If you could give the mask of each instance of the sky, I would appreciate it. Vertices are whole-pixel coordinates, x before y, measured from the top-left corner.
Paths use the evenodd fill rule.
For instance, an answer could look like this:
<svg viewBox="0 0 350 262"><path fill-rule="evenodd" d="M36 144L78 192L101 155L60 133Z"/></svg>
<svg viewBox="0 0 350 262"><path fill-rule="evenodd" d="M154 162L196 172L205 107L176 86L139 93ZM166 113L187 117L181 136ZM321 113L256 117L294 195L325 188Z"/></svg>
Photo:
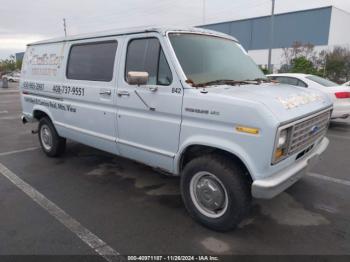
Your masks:
<svg viewBox="0 0 350 262"><path fill-rule="evenodd" d="M68 35L106 30L140 26L162 26L166 25L187 26L193 26L266 15L271 13L271 0L151 0L33 0L0 0L0 59L7 58L11 54L25 50L26 44L40 40L56 37L60 37L64 35L62 18L66 18L67 24ZM350 13L350 0L276 0L276 13L281 13L333 5Z"/></svg>

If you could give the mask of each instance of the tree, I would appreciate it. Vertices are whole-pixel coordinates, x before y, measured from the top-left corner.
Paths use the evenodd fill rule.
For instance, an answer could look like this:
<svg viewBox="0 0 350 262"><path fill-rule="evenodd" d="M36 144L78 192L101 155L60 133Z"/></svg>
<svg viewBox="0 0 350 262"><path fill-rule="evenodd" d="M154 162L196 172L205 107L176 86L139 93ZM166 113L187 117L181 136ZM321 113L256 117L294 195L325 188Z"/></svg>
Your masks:
<svg viewBox="0 0 350 262"><path fill-rule="evenodd" d="M317 69L312 62L305 57L303 56L302 56L292 60L290 72L295 73L301 73L318 75L319 73Z"/></svg>
<svg viewBox="0 0 350 262"><path fill-rule="evenodd" d="M14 55L11 55L9 59L0 60L0 71L3 72L12 71L16 70L17 66L16 68L16 60Z"/></svg>
<svg viewBox="0 0 350 262"><path fill-rule="evenodd" d="M21 58L20 60L16 60L16 68L17 70L21 70L22 66L22 61L23 61Z"/></svg>
<svg viewBox="0 0 350 262"><path fill-rule="evenodd" d="M338 82L345 81L349 81L350 79L350 50L346 48L337 46L339 47L336 47L331 51L326 52L325 57L325 61L326 63L324 71L325 71L325 76L334 81Z"/></svg>
<svg viewBox="0 0 350 262"><path fill-rule="evenodd" d="M291 48L283 48L282 51L282 57L284 61L284 64L289 65L291 65L292 61L297 58L301 57L305 57L308 61L309 60L315 64L315 60L317 59L317 53L314 49L314 45L310 43L308 43L304 44L298 41L297 41L293 43Z"/></svg>
<svg viewBox="0 0 350 262"><path fill-rule="evenodd" d="M264 67L260 65L259 67L261 70L265 75L270 74L269 70L265 67L267 66L264 66Z"/></svg>
<svg viewBox="0 0 350 262"><path fill-rule="evenodd" d="M278 71L280 73L289 73L291 69L291 65L287 64L283 64Z"/></svg>
<svg viewBox="0 0 350 262"><path fill-rule="evenodd" d="M344 82L350 80L350 49L343 47L336 47L332 50L323 50L319 52L315 52L313 44L304 44L300 42L294 42L291 48L284 48L282 55L284 65L280 68L279 73L286 73L290 72L297 73L303 73L319 75L337 82Z"/></svg>

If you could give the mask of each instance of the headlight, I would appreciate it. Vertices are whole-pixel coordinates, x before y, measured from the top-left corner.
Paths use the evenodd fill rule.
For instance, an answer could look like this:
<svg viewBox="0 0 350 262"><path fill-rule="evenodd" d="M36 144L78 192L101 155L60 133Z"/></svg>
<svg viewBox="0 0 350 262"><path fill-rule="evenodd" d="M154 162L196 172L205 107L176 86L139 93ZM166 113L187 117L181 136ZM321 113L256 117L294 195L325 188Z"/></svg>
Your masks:
<svg viewBox="0 0 350 262"><path fill-rule="evenodd" d="M282 130L279 135L277 146L277 148L281 148L282 147L287 143L288 133L286 129L284 130Z"/></svg>
<svg viewBox="0 0 350 262"><path fill-rule="evenodd" d="M282 160L288 153L288 147L290 136L289 136L291 128L281 128L277 133L276 141L275 146L274 153L272 161L273 165L274 164Z"/></svg>

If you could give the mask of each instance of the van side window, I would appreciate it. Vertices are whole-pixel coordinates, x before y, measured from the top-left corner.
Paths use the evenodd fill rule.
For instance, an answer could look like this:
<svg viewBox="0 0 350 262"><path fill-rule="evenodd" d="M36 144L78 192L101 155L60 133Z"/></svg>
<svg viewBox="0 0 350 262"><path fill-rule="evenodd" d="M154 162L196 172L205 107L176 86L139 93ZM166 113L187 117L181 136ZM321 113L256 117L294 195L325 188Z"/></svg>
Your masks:
<svg viewBox="0 0 350 262"><path fill-rule="evenodd" d="M158 78L157 76L158 85L170 85L172 82L172 74L168 64L164 53L162 49L160 48L159 62L158 65Z"/></svg>
<svg viewBox="0 0 350 262"><path fill-rule="evenodd" d="M135 39L130 41L128 46L127 53L125 69L125 79L129 71L139 71L148 72L149 76L148 84L153 85L170 85L172 81L172 74L162 49L159 42L157 38L144 38L142 39Z"/></svg>
<svg viewBox="0 0 350 262"><path fill-rule="evenodd" d="M110 41L108 42L93 43L81 44L73 45L70 51L67 68L66 74L68 79L80 80L95 81L102 81L107 82L111 81L113 77L114 65L117 47L117 41Z"/></svg>

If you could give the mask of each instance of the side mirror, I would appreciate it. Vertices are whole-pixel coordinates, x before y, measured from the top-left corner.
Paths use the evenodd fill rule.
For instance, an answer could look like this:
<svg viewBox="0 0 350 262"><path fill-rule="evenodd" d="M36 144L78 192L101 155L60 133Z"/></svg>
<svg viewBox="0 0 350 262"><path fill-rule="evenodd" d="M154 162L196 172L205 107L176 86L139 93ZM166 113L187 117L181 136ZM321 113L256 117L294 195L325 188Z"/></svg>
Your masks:
<svg viewBox="0 0 350 262"><path fill-rule="evenodd" d="M149 75L147 72L133 71L129 71L127 74L127 80L128 84L133 85L146 85L148 81L149 77Z"/></svg>

